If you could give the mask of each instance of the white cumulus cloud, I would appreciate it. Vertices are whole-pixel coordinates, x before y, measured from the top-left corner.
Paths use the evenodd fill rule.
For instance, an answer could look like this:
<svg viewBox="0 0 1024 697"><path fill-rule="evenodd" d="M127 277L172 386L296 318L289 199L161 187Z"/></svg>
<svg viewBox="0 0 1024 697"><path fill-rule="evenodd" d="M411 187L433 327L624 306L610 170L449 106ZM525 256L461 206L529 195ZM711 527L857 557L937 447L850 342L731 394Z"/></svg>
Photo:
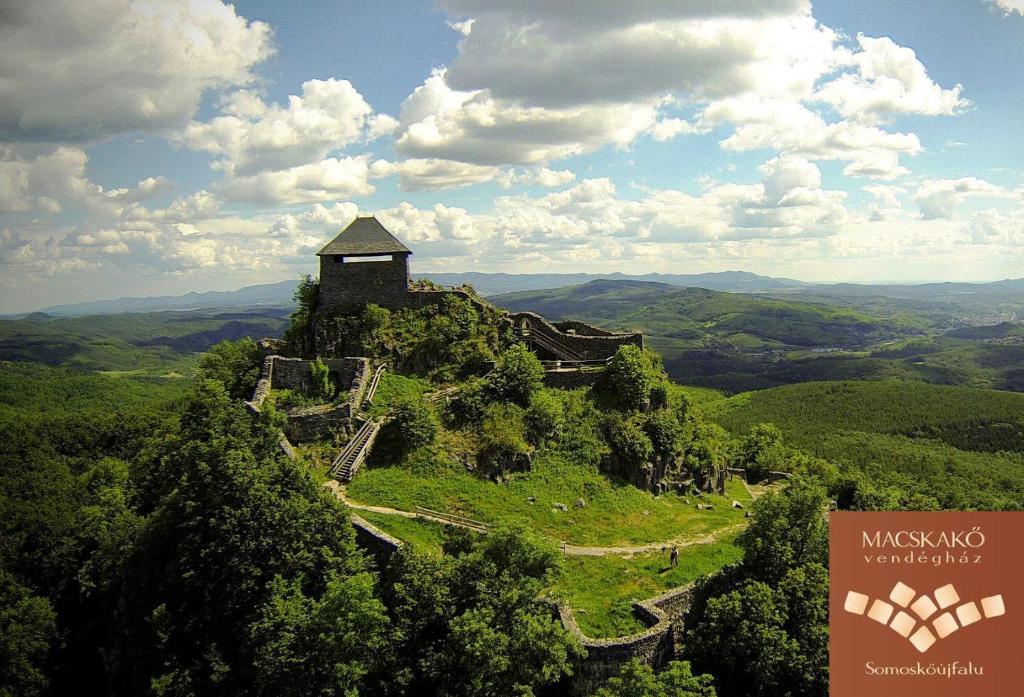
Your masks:
<svg viewBox="0 0 1024 697"><path fill-rule="evenodd" d="M829 104L846 118L869 123L876 123L890 116L899 114L952 115L967 107L970 103L961 96L962 88L959 84L950 89L944 89L932 80L912 49L898 45L888 37L875 38L859 35L857 40L861 50L852 56L857 68L856 74L848 73L824 85L816 94L817 98Z"/></svg>
<svg viewBox="0 0 1024 697"><path fill-rule="evenodd" d="M925 180L918 186L915 196L922 218L927 220L951 218L957 205L972 197L1010 197L1014 195L999 186L974 177L964 177L957 179Z"/></svg>
<svg viewBox="0 0 1024 697"><path fill-rule="evenodd" d="M216 0L193 2L186 0L100 0L92 3L75 0L35 0L31 2L5 3L0 15L0 43L3 47L3 59L0 63L0 139L16 141L84 142L135 130L153 131L180 126L195 112L204 91L249 83L253 78L252 68L272 54L271 30L265 23L245 21L232 6Z"/></svg>

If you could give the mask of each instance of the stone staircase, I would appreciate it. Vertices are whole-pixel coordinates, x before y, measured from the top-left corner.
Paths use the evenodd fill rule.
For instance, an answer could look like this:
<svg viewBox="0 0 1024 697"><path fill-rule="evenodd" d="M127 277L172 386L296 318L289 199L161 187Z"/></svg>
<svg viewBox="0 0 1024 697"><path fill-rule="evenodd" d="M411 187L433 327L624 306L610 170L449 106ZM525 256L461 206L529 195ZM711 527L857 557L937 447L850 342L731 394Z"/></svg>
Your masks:
<svg viewBox="0 0 1024 697"><path fill-rule="evenodd" d="M350 481L366 458L378 434L382 424L382 420L366 420L350 441L334 460L331 467L331 475L340 481L346 482Z"/></svg>
<svg viewBox="0 0 1024 697"><path fill-rule="evenodd" d="M583 355L565 345L554 337L535 327L525 329L517 329L516 333L519 338L527 342L531 342L555 355L561 360L577 362L581 362L585 360Z"/></svg>

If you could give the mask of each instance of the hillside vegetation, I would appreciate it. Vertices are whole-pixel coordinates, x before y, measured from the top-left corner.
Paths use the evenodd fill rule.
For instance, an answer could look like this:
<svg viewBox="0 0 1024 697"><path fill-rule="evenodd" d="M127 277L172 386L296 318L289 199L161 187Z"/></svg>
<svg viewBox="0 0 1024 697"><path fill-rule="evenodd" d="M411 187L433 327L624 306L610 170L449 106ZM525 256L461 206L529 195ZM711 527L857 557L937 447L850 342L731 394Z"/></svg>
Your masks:
<svg viewBox="0 0 1024 697"><path fill-rule="evenodd" d="M61 318L38 314L23 319L0 321L0 360L32 362L91 371L143 371L157 374L171 370L190 370L199 354L221 341L281 335L287 325L288 309L271 309L262 310L174 311Z"/></svg>
<svg viewBox="0 0 1024 697"><path fill-rule="evenodd" d="M934 385L903 381L806 383L741 394L703 405L704 415L737 436L766 421L777 425L791 444L817 456L857 468L882 487L892 487L905 494L913 491L934 499L935 505L943 508L1018 509L1024 507L1024 394ZM885 492L878 504L885 508L887 495L894 506L901 499Z"/></svg>
<svg viewBox="0 0 1024 697"><path fill-rule="evenodd" d="M369 457L343 493L350 503L455 513L490 524L486 535L376 509L365 518L410 544L375 563L357 547L346 505L323 486L325 468L352 434L340 429L301 446L298 460L283 456L278 442L284 415L274 406L318 396L274 392L261 413L245 408L259 374L262 351L249 337L212 345L218 337L280 333L286 321L275 311L173 312L61 321L42 315L0 324L0 348L18 361L0 363L0 610L3 619L0 694L225 695L561 695L579 647L546 604L552 597L570 605L586 633L602 638L639 630L630 605L679 584L696 583L679 657L657 677L632 663L598 695L645 694L626 683L701 684L701 697L755 697L766 694L821 695L827 690L828 601L826 510L1024 509L1024 394L980 388L1020 376L1021 333L1013 322L936 334L930 319L647 284L596 283L560 291L545 312L627 328L646 322L652 344L666 346L669 370L701 376L683 386L669 382L657 354L632 346L620 348L594 385L565 391L544 386L544 367L492 311L460 300L421 311L389 312L376 307L316 324L312 305L300 303L286 336L293 350L366 355L390 365L368 415L386 419ZM805 382L726 396L753 381L760 387L835 374L903 380ZM743 468L752 482L786 471L784 482L746 487L728 468ZM679 545L679 566L668 563L670 545ZM559 541L601 549L560 549ZM840 343L846 351L815 354Z"/></svg>
<svg viewBox="0 0 1024 697"><path fill-rule="evenodd" d="M647 344L662 355L671 378L688 385L700 385L733 393L809 381L909 379L932 383L1024 391L1024 327L1007 321L990 327L961 327L946 334L938 333L972 311L947 302L855 295L847 297L806 294L798 289L772 297L717 292L698 288L679 288L665 284L618 281L596 281L579 286L494 296L493 301L515 310L533 310L549 316L596 322L623 329L643 330Z"/></svg>
<svg viewBox="0 0 1024 697"><path fill-rule="evenodd" d="M597 280L586 284L547 291L508 294L493 297L491 301L513 310L532 310L549 317L561 319L582 315L620 329L639 328L652 337L678 340L675 347L698 347L719 344L745 348L838 346L853 348L900 336L923 327L912 320L882 319L852 310L808 303L768 299L736 293L728 293L696 288L682 288L660 283Z"/></svg>

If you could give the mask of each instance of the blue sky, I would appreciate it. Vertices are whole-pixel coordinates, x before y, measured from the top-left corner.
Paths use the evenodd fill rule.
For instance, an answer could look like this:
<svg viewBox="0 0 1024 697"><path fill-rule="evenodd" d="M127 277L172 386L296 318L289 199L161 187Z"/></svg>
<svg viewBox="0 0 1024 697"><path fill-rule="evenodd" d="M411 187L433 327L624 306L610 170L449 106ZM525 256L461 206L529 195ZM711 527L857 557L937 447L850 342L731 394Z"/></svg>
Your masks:
<svg viewBox="0 0 1024 697"><path fill-rule="evenodd" d="M602 271L683 273L737 269L816 281L907 282L1024 277L1024 98L1024 3L1020 0L962 0L825 2L724 0L548 3L540 0L405 2L221 2L217 0L46 0L14 6L0 21L0 311L20 311L73 300L220 289L285 279L315 269L314 252L357 214L376 214L414 249L415 271Z"/></svg>

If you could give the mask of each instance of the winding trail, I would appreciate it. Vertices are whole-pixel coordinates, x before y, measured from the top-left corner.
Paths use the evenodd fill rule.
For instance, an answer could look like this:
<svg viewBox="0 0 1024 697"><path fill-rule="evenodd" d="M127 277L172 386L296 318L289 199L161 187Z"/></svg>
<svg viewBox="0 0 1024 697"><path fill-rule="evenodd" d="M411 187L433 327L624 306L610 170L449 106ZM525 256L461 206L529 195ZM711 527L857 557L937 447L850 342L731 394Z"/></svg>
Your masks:
<svg viewBox="0 0 1024 697"><path fill-rule="evenodd" d="M572 545L556 539L560 547L566 555L595 557L616 555L625 556L663 551L672 546L679 548L711 543L723 536L735 531L741 530L748 525L744 522L719 529L698 538L680 538L664 541L632 546L590 546ZM346 496L345 487L333 479L323 484L343 503L351 509L387 515L392 515L412 519L418 518L430 520L441 524L479 531L475 527L445 518L424 513L405 511L388 507L364 504L353 501Z"/></svg>

